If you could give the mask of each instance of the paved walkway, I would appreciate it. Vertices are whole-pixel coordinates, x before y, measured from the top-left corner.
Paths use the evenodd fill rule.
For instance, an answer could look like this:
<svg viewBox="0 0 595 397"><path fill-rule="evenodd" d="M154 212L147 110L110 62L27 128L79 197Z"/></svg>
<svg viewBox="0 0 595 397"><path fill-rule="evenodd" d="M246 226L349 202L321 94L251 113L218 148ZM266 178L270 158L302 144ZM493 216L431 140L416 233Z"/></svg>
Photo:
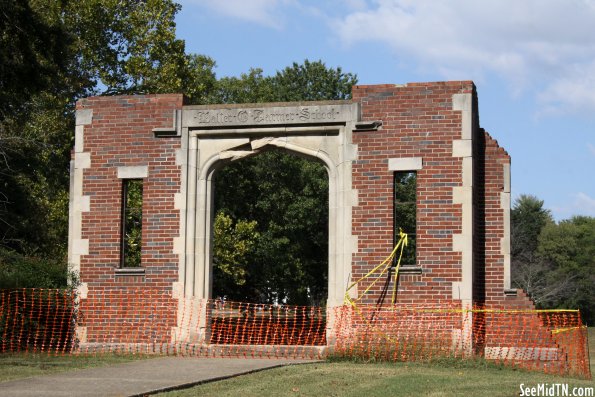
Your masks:
<svg viewBox="0 0 595 397"><path fill-rule="evenodd" d="M17 380L0 383L0 396L37 396L138 396L190 386L210 381L222 379L284 365L315 362L311 360L274 359L199 358L165 357L131 362L104 367L76 370L50 375Z"/></svg>

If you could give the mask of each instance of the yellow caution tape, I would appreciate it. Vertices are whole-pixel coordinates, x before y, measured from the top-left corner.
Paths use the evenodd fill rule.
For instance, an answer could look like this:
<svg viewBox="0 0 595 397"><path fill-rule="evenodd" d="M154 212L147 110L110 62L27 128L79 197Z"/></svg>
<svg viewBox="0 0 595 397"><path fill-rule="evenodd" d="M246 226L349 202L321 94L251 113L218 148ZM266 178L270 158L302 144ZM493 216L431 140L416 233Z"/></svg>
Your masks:
<svg viewBox="0 0 595 397"><path fill-rule="evenodd" d="M365 318L357 306L357 302L361 300L374 285L388 272L392 265L393 260L399 251L399 255L395 269L391 304L392 310L415 311L429 313L491 313L514 314L545 313L578 313L580 310L572 309L473 309L460 309L450 308L444 309L430 308L426 309L422 308L399 308L396 306L397 280L404 249L408 244L408 235L399 229L399 240L388 257L366 274L355 281L346 289L344 303L352 306L366 323L370 323ZM349 296L349 291L364 280L374 276L375 278L357 298L353 299ZM553 331L553 333L559 333L568 330L575 329L576 327ZM381 268L383 269L375 276L373 275Z"/></svg>
<svg viewBox="0 0 595 397"><path fill-rule="evenodd" d="M578 329L585 329L588 327L584 325L582 326L578 326L565 328L557 329L552 331L552 334L557 334L561 333Z"/></svg>

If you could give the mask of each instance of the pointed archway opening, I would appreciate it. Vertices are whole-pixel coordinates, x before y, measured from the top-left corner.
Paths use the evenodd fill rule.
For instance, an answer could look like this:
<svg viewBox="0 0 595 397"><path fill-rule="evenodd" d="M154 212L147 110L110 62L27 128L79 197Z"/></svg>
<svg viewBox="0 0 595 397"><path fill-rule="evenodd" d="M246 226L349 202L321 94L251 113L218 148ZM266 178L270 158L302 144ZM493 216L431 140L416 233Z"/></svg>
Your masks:
<svg viewBox="0 0 595 397"><path fill-rule="evenodd" d="M271 149L228 163L216 170L213 179L214 215L212 230L212 297L242 302L284 305L325 306L328 297L329 245L329 175L323 163L285 150Z"/></svg>
<svg viewBox="0 0 595 397"><path fill-rule="evenodd" d="M188 108L182 119L182 138L186 137L187 156L182 151L176 160L186 167L181 179L186 189L178 197L178 204L183 210L183 229L177 244L184 252L180 261L178 293L196 305L181 305L177 317L193 325L197 338L215 346L253 345L272 346L283 345L322 346L334 343L328 336L334 325L334 317L327 315L328 311L343 304L347 285L351 276L353 254L357 251L358 238L352 232L352 208L357 202L357 192L352 187L352 165L357 156L357 146L352 143L352 134L359 119L359 106L346 101L320 103L269 104L259 107L235 105L219 108L204 106ZM283 160L295 156L307 158L309 164L323 164L316 171L326 173L325 215L309 214L310 219L325 222L327 237L318 240L327 243L320 258L326 261L313 276L318 284L300 283L300 272L279 272L281 259L271 261L282 283L270 283L255 293L246 294L232 285L214 292L214 239L217 216L215 197L223 195L216 185L221 170L230 165L247 166L246 161L277 150L294 156L274 158L266 167L284 169ZM238 202L247 201L237 197L238 193L249 190L231 177L231 197ZM213 298L229 295L230 290L240 302L228 305ZM283 226L294 225L297 217L284 214ZM269 183L267 174L255 178L257 184ZM234 222L254 220L238 217L229 225L235 229ZM191 312L191 306L199 309ZM282 287L290 284L291 289Z"/></svg>

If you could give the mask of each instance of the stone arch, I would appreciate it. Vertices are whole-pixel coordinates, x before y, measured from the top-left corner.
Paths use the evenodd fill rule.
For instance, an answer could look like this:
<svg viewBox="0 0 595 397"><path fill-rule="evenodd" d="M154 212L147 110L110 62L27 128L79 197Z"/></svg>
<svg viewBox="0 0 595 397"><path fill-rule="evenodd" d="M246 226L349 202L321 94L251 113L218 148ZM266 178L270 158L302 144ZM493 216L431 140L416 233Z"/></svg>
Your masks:
<svg viewBox="0 0 595 397"><path fill-rule="evenodd" d="M352 255L358 244L352 234L351 216L357 195L352 189L351 172L352 161L356 158L356 148L351 142L351 135L358 117L358 107L354 104L342 102L339 106L346 117L339 122L291 126L265 126L261 127L212 129L187 123L182 126L182 138L187 144L187 155L184 179L187 187L186 193L185 227L181 229L185 250L180 262L180 283L184 296L199 299L211 298L212 272L212 223L214 215L213 206L212 181L216 171L227 163L255 155L265 150L275 148L321 162L326 169L329 177L328 284L327 306L342 305L351 269ZM291 113L294 106L283 111ZM189 115L185 115L184 120L189 120Z"/></svg>

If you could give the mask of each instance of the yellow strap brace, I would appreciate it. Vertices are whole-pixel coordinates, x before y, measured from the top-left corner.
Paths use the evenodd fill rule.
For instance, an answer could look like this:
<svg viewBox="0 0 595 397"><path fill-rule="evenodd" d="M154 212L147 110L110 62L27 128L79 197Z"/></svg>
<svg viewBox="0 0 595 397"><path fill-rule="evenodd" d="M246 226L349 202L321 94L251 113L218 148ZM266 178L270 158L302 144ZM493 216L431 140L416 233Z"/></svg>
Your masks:
<svg viewBox="0 0 595 397"><path fill-rule="evenodd" d="M355 307L356 302L362 299L362 298L382 277L392 266L392 262L397 252L400 250L394 277L394 285L391 303L394 305L396 297L398 273L403 253L404 247L408 245L408 235L400 229L399 232L400 239L388 257L366 274L353 283L346 289L344 301ZM348 292L359 283L364 280L373 276L383 265L384 267L382 270L362 293L355 299L351 299Z"/></svg>

